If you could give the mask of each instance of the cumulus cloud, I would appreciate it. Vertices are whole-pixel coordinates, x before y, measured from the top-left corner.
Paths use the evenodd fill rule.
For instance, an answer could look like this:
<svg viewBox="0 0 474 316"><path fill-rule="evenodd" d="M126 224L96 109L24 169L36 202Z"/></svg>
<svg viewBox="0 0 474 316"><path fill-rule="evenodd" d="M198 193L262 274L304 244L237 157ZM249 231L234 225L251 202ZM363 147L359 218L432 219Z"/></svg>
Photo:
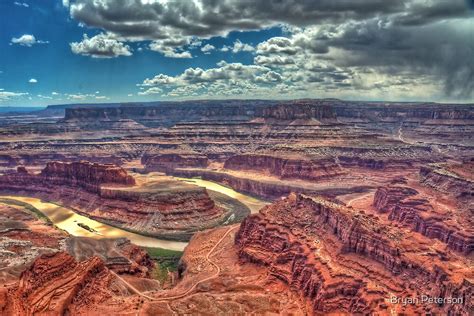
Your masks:
<svg viewBox="0 0 474 316"><path fill-rule="evenodd" d="M38 80L34 78L31 78L31 80L30 78L28 82L32 84L38 83Z"/></svg>
<svg viewBox="0 0 474 316"><path fill-rule="evenodd" d="M47 41L37 40L34 35L29 34L25 34L17 38L13 37L11 40L12 45L13 44L17 44L23 46L30 47L36 44L45 44L50 43Z"/></svg>
<svg viewBox="0 0 474 316"><path fill-rule="evenodd" d="M256 49L254 47L246 43L242 43L240 40L236 40L233 45L234 46L225 46L220 50L224 52L231 51L233 52L231 53L248 52L252 52Z"/></svg>
<svg viewBox="0 0 474 316"><path fill-rule="evenodd" d="M246 91L269 90L272 84L282 82L282 76L278 73L266 67L257 65L247 65L240 63L228 63L222 60L215 68L203 69L198 67L194 68L188 68L182 73L176 76L172 76L160 74L152 78L146 78L140 86L146 90L138 93L143 95L148 94L160 93L165 96L173 96L171 97L204 95L213 96L226 96L239 95Z"/></svg>
<svg viewBox="0 0 474 316"><path fill-rule="evenodd" d="M215 50L215 46L214 46L210 44L207 44L201 48L201 51L205 54L210 54L211 51Z"/></svg>
<svg viewBox="0 0 474 316"><path fill-rule="evenodd" d="M80 42L73 42L69 44L73 53L82 55L86 56L90 56L94 58L110 58L122 56L132 56L131 48L127 45L119 41L109 34L102 33L90 38L85 33L83 36L83 40Z"/></svg>
<svg viewBox="0 0 474 316"><path fill-rule="evenodd" d="M255 56L253 65L242 65L239 75L228 64L209 69L191 68L176 76L161 74L142 82L142 88L159 86L169 96L202 93L212 95L225 88L224 93L246 93L263 92L272 85L273 92L290 93L296 90L321 96L325 93L372 93L371 89L382 96L391 95L397 97L410 98L418 93L431 99L442 95L454 98L473 98L474 84L474 38L472 34L473 15L467 1L463 0L318 0L267 1L263 0L228 0L224 1L204 0L149 1L139 0L118 1L112 0L69 0L70 16L82 24L109 32L118 41L150 41L149 48L171 58L191 58L192 42L217 36L225 36L232 31L260 30L272 27L282 27L283 35L267 39L254 47L237 40L233 45L221 47L221 51L252 52ZM212 50L207 45L200 49L206 54ZM258 69L259 73L247 74Z"/></svg>
<svg viewBox="0 0 474 316"><path fill-rule="evenodd" d="M174 35L208 37L224 35L233 30L255 30L284 23L301 26L332 21L344 21L350 19L360 19L377 14L405 11L405 0L394 0L389 2L382 0L349 1L345 0L294 0L271 2L264 0L233 0L223 1L201 0L155 1L131 0L127 1L104 0L70 0L70 13L73 18L87 25L107 30L125 37L156 39L170 38Z"/></svg>
<svg viewBox="0 0 474 316"><path fill-rule="evenodd" d="M138 95L147 95L160 94L164 91L161 88L157 87L152 87L144 91L138 92Z"/></svg>
<svg viewBox="0 0 474 316"><path fill-rule="evenodd" d="M150 50L162 53L165 57L174 58L192 58L191 52L182 50L177 46L169 45L164 41L153 41L149 46Z"/></svg>

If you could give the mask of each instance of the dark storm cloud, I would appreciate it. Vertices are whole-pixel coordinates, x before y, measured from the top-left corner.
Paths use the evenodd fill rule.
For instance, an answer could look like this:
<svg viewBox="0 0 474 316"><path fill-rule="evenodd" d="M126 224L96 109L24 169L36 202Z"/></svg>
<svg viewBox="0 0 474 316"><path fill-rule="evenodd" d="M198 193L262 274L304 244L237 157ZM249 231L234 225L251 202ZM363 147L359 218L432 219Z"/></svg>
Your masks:
<svg viewBox="0 0 474 316"><path fill-rule="evenodd" d="M418 26L397 25L388 20L371 19L373 20L347 24L331 29L334 33L329 37L319 41L330 47L336 47L351 52L349 56L338 61L341 67L365 66L382 67L385 72L394 74L407 71L432 75L444 81L447 95L455 95L465 97L472 97L474 89L474 27L473 20L460 20L444 21ZM326 32L323 28L320 32Z"/></svg>
<svg viewBox="0 0 474 316"><path fill-rule="evenodd" d="M256 30L283 24L288 31L287 37L275 37L258 44L255 51L255 64L276 68L293 67L299 59L329 60L336 68L306 70L306 82L333 82L333 87L346 87L354 77L351 69L370 69L381 74L399 76L405 74L431 77L433 81L444 83L446 95L473 98L474 84L474 20L473 1L459 0L231 0L182 0L170 1L138 0L71 0L70 13L73 18L87 26L101 29L115 36L117 40L150 40L152 49L162 53L169 57L192 58L183 48L194 38L209 38L215 36L224 36L231 31L242 30ZM281 77L270 74L258 80L281 81ZM344 53L335 54L334 49Z"/></svg>
<svg viewBox="0 0 474 316"><path fill-rule="evenodd" d="M71 1L70 8L71 16L84 24L115 33L124 37L139 37L149 39L160 39L176 34L192 36L206 37L225 34L233 30L245 30L258 29L281 23L303 26L332 21L342 21L348 19L361 19L378 14L386 14L403 11L406 0L321 0L317 1L311 0L298 1L296 0L278 1L250 0L207 0L197 1L183 0L166 3L155 1L127 0L105 0L101 1L85 0Z"/></svg>

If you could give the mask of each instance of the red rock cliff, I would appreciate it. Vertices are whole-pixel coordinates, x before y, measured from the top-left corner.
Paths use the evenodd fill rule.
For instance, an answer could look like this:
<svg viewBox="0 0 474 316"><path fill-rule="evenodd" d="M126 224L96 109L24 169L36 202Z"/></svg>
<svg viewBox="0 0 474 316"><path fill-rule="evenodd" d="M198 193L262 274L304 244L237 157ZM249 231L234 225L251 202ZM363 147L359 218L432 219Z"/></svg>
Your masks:
<svg viewBox="0 0 474 316"><path fill-rule="evenodd" d="M259 214L250 216L243 222L235 240L241 260L267 267L270 274L282 280L305 297L312 306L315 314L334 313L360 313L364 314L397 312L410 314L427 312L444 313L448 310L465 313L471 309L472 282L462 279L467 271L455 272L464 269L459 266L446 267L445 263L434 254L427 260L419 249L419 245L406 239L401 231L382 227L377 219L343 206L317 198L292 194L288 198L262 209ZM418 292L436 296L461 296L466 298L463 304L454 306L407 306L403 307L387 302L392 295L400 297L416 296ZM421 254L419 259L412 255L414 251Z"/></svg>
<svg viewBox="0 0 474 316"><path fill-rule="evenodd" d="M48 178L59 178L72 183L87 186L91 185L98 186L102 184L113 184L134 185L135 181L133 177L127 174L126 170L113 164L103 164L91 163L87 161L74 162L70 163L56 161L47 163L46 167L42 170L41 175Z"/></svg>

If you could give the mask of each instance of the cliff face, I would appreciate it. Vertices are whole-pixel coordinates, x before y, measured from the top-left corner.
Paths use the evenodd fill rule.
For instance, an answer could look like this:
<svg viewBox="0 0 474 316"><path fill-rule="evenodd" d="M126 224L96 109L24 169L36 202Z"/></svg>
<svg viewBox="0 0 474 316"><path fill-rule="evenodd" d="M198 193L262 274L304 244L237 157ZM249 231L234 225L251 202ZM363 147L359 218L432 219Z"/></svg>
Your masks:
<svg viewBox="0 0 474 316"><path fill-rule="evenodd" d="M93 189L97 190L102 184L112 184L135 185L135 181L133 177L127 174L127 172L122 168L112 164L103 164L91 163L87 161L74 162L70 163L56 161L47 163L46 167L41 172L41 176L45 178L49 181L61 182L62 181L70 185L77 185L89 189Z"/></svg>
<svg viewBox="0 0 474 316"><path fill-rule="evenodd" d="M44 255L36 259L30 268L22 273L18 285L9 292L5 310L7 315L23 315L27 316L40 314L57 315L62 315L77 312L83 303L90 305L100 302L111 295L107 292L108 284L111 280L111 276L101 260L95 257L79 263L67 253L60 252L50 255Z"/></svg>
<svg viewBox="0 0 474 316"><path fill-rule="evenodd" d="M141 163L145 166L146 171L162 171L166 172L172 170L176 168L185 167L196 167L203 168L207 167L208 163L208 159L205 155L193 154L179 154L169 153L167 154L144 154L141 159Z"/></svg>
<svg viewBox="0 0 474 316"><path fill-rule="evenodd" d="M448 248L458 251L467 255L474 249L474 234L464 229L460 226L449 225L445 222L452 219L452 215L445 215L435 213L433 208L429 201L419 196L417 191L411 188L400 186L391 186L389 187L382 187L378 188L375 194L373 204L378 211L382 213L389 213L388 219L399 222L413 230L433 239L437 239L446 244Z"/></svg>
<svg viewBox="0 0 474 316"><path fill-rule="evenodd" d="M78 237L70 236L65 243L67 252L79 262L86 260L93 257L99 257L107 268L117 273L131 275L139 277L150 277L151 272L155 266L153 261L145 250L133 244L127 239L123 238L115 239L109 239L105 238L99 239L95 239L84 237Z"/></svg>
<svg viewBox="0 0 474 316"><path fill-rule="evenodd" d="M404 255L411 252L410 247L418 247L418 245L406 244L402 233L381 227L376 219L362 213L354 214L354 210L322 199L293 194L283 200L261 210L259 214L249 216L242 224L235 240L241 260L266 267L270 274L282 280L301 294L312 305L314 314L337 312L354 313L387 313L391 310L401 312L400 306L389 304L388 300L394 291L401 297L415 296L418 291L427 295L440 296L460 295L466 298L464 305L455 306L455 310L466 312L472 307L470 300L472 293L465 284L452 276L456 273L447 274L441 260L435 257L431 258L430 265L426 265L426 259ZM452 307L431 305L429 306L407 306L403 312L410 314L425 311L442 313Z"/></svg>
<svg viewBox="0 0 474 316"><path fill-rule="evenodd" d="M209 103L203 103L196 101L191 102L175 103L164 103L159 105L141 106L127 106L104 108L67 108L65 111L65 120L67 121L106 120L132 119L141 120L155 120L164 123L167 121L177 122L203 119L208 120L231 119L249 120L257 118L286 120L305 119L313 119L322 120L335 118L334 110L327 105L317 102L301 101L252 103L254 102L228 102L224 101Z"/></svg>
<svg viewBox="0 0 474 316"><path fill-rule="evenodd" d="M234 170L252 170L271 174L279 177L283 179L290 178L297 178L302 179L317 180L335 176L344 173L342 169L338 166L334 160L328 159L317 160L315 161L299 159L290 159L265 155L252 155L239 155L233 156L227 160L224 165L224 168Z"/></svg>
<svg viewBox="0 0 474 316"><path fill-rule="evenodd" d="M420 179L421 183L441 192L447 193L459 197L472 198L474 195L474 182L466 178L463 178L447 170L440 166L434 165L428 165L420 168Z"/></svg>
<svg viewBox="0 0 474 316"><path fill-rule="evenodd" d="M337 117L354 119L394 121L415 120L474 120L474 111L468 106L462 104L456 105L429 103L381 103L373 102L369 103L334 100L326 100L309 99L289 101L251 100L240 101L236 100L198 101L170 102L162 102L158 104L125 105L96 108L76 107L65 109L65 121L107 120L130 119L156 120L165 123L169 121L177 122L204 119L208 120L225 119L243 119L248 120L256 118L268 118L282 120L309 119L323 120L327 119L333 120Z"/></svg>
<svg viewBox="0 0 474 316"><path fill-rule="evenodd" d="M78 213L109 224L154 236L178 240L188 240L194 232L205 227L212 227L224 221L230 214L229 210L217 207L204 188L183 183L176 180L172 181L168 178L155 180L134 185L135 181L124 169L110 165L101 165L85 162L66 164L53 162L47 165L45 169L39 174L31 174L22 169L18 172L10 173L0 176L0 190L17 194L24 192L29 196L33 196L58 203L63 206L72 208Z"/></svg>
<svg viewBox="0 0 474 316"><path fill-rule="evenodd" d="M303 159L278 157L269 155L247 154L242 155L236 155L231 157L225 161L224 168L231 170L247 170L266 173L276 176L282 179L296 179L319 180L335 177L348 173L350 169L358 168L362 169L381 170L397 170L409 168L413 168L415 160L376 159L356 157L338 156L335 158L313 159Z"/></svg>

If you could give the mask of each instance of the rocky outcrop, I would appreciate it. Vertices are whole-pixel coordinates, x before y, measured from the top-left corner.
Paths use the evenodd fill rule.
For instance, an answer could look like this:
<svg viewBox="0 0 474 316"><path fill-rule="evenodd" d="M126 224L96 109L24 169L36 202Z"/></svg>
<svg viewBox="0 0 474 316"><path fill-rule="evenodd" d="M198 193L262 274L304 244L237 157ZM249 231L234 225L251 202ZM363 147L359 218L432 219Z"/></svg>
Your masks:
<svg viewBox="0 0 474 316"><path fill-rule="evenodd" d="M244 170L270 174L278 177L282 179L295 179L322 180L335 177L346 174L351 171L346 169L362 168L374 170L400 170L414 167L415 161L409 160L380 159L342 156L338 156L334 158L314 159L294 158L282 157L267 155L247 154L237 155L231 157L225 161L224 168L231 170Z"/></svg>
<svg viewBox="0 0 474 316"><path fill-rule="evenodd" d="M304 99L300 100L283 101L261 100L214 100L148 103L138 104L112 104L99 107L74 106L65 108L65 120L85 120L89 119L106 120L113 120L130 118L135 119L155 119L164 122L168 120L174 121L195 120L201 118L209 119L226 118L271 118L284 120L305 119L332 119L336 117L353 118L361 118L367 120L427 120L444 120L448 119L467 120L474 120L474 110L464 104L409 103L354 102L332 99Z"/></svg>
<svg viewBox="0 0 474 316"><path fill-rule="evenodd" d="M238 100L220 100L216 101L196 101L174 102L162 102L158 104L150 104L147 106L134 105L130 106L125 104L118 107L94 108L65 108L65 121L104 120L134 119L138 121L154 121L157 123L165 125L165 123L198 120L249 120L257 118L286 120L305 119L315 119L319 120L330 119L334 119L335 115L331 107L324 103L316 100L272 101L248 100L246 103Z"/></svg>
<svg viewBox="0 0 474 316"><path fill-rule="evenodd" d="M150 277L151 272L155 266L154 262L145 250L133 244L127 239L123 238L115 239L106 239L108 238L95 239L84 237L71 237L66 240L66 246L67 252L73 256L76 260L80 262L92 257L98 257L103 260L106 267L115 272L121 274L127 274L142 277Z"/></svg>
<svg viewBox="0 0 474 316"><path fill-rule="evenodd" d="M141 159L141 163L144 165L147 172L152 171L157 171L170 172L176 168L191 167L203 168L207 167L208 163L208 159L206 156L197 154L186 154L168 153L163 154L144 154Z"/></svg>
<svg viewBox="0 0 474 316"><path fill-rule="evenodd" d="M312 305L314 314L333 313L386 313L390 311L404 312L409 314L423 312L442 313L448 310L467 313L471 308L472 283L467 280L459 279L453 275L463 275L462 269L457 267L448 274L446 265L440 258L432 257L428 266L425 258L407 255L419 246L415 242L409 245L400 241L405 240L402 232L382 227L376 218L360 213L356 213L353 209L317 198L294 194L281 201L262 209L259 214L249 216L242 224L235 240L242 261L266 267L270 274L282 280L292 288L296 289ZM464 297L463 303L458 305L440 305L410 306L402 307L389 301L391 295L402 297L416 296L416 293L441 297Z"/></svg>
<svg viewBox="0 0 474 316"><path fill-rule="evenodd" d="M314 180L319 180L339 175L345 172L338 166L334 160L329 159L313 160L295 159L271 156L267 155L254 155L248 154L246 155L235 155L225 161L224 168L232 170L249 170L271 174L283 179L296 178Z"/></svg>
<svg viewBox="0 0 474 316"><path fill-rule="evenodd" d="M94 191L100 190L100 186L106 184L135 185L135 179L126 173L128 172L122 168L112 164L105 164L91 163L87 161L83 161L68 163L55 161L47 163L45 168L41 171L41 175L46 181L58 183L62 183L73 186L79 186Z"/></svg>
<svg viewBox="0 0 474 316"><path fill-rule="evenodd" d="M464 178L452 172L445 168L441 165L434 165L422 166L420 169L420 182L425 185L433 188L439 191L462 198L470 198L474 197L474 181L469 180L471 179Z"/></svg>
<svg viewBox="0 0 474 316"><path fill-rule="evenodd" d="M453 215L439 214L435 213L433 207L428 200L419 196L418 191L408 187L402 186L390 186L378 188L374 196L374 205L377 210L382 213L389 213L388 219L399 222L413 230L433 239L437 239L447 244L448 248L458 251L467 255L474 249L474 234L458 225L454 227L445 223L445 221L450 220Z"/></svg>
<svg viewBox="0 0 474 316"><path fill-rule="evenodd" d="M111 295L107 291L108 285L112 277L104 265L103 261L95 256L83 262L78 262L71 256L63 252L53 254L44 255L36 259L30 268L22 273L18 285L9 291L7 305L3 308L7 315L63 315L76 312L84 304L91 305L102 301Z"/></svg>
<svg viewBox="0 0 474 316"><path fill-rule="evenodd" d="M132 185L135 181L124 169L109 165L99 165L82 162L70 164L51 163L39 174L11 172L0 176L0 190L4 192L12 192L41 198L47 201L51 201L72 209L81 214L110 225L117 226L131 231L153 236L178 240L188 240L195 231L215 226L225 221L230 215L230 210L218 207L209 196L206 189L167 178Z"/></svg>

